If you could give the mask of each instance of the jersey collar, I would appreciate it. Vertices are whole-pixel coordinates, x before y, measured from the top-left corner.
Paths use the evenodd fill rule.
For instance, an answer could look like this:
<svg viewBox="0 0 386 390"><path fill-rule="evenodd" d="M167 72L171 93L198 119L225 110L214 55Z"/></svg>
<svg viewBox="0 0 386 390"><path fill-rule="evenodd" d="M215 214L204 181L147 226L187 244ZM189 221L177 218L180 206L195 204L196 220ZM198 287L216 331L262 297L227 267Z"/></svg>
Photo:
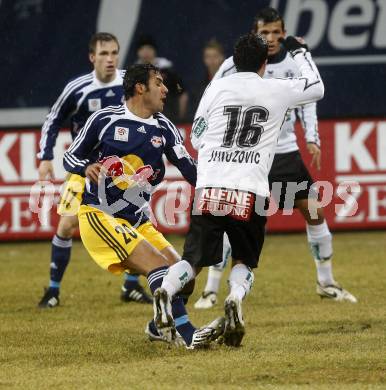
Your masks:
<svg viewBox="0 0 386 390"><path fill-rule="evenodd" d="M286 56L287 52L284 48L280 48L279 52L272 56L269 56L268 59L267 63L270 64L275 64L280 62L283 61Z"/></svg>
<svg viewBox="0 0 386 390"><path fill-rule="evenodd" d="M137 116L129 110L126 104L127 103L124 103L125 115L126 118L131 120L144 123L150 125L158 126L158 122L152 115L148 118L144 118L146 119Z"/></svg>
<svg viewBox="0 0 386 390"><path fill-rule="evenodd" d="M97 78L95 70L92 73L95 86L96 85L102 88L105 88L123 84L123 80L121 75L120 70L116 69L116 73L115 77L112 81L108 83L104 83Z"/></svg>

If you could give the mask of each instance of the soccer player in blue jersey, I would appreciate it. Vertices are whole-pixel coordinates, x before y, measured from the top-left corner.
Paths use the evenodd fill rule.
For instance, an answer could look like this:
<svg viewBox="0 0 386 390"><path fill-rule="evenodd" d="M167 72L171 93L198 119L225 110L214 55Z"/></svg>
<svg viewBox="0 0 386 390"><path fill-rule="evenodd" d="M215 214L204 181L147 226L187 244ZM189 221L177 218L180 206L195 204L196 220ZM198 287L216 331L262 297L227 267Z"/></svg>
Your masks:
<svg viewBox="0 0 386 390"><path fill-rule="evenodd" d="M73 79L65 87L63 91L51 109L42 128L39 157L39 179L43 181L54 177L54 173L52 161L54 157L53 150L60 127L69 119L72 137L74 138L93 112L110 105L117 105L123 102L123 78L124 71L117 69L119 50L119 44L117 39L113 34L100 32L93 35L89 44L89 58L94 68L92 72ZM59 305L59 297L60 285L67 266L70 260L73 234L78 225L77 208L83 193L84 179L77 175L71 175L64 190L59 206L58 211L61 216L52 244L49 287L40 301L38 306L42 308L51 308ZM134 301L146 303L152 303L151 299L144 291L138 282L138 275L125 273L125 283L122 288L121 299L125 301Z"/></svg>
<svg viewBox="0 0 386 390"><path fill-rule="evenodd" d="M209 344L221 333L224 323L223 318L216 320L207 326L197 330L190 324L181 296L172 298L159 288L169 265L176 263L180 258L169 242L154 227L150 221L147 206L153 188L162 181L165 171L164 163L162 158L164 154L171 163L176 166L190 184L195 185L196 179L196 169L194 161L184 147L182 137L176 127L161 113L168 91L157 68L150 64L137 64L128 69L124 78L124 90L126 102L122 105L108 107L98 111L90 117L64 156L64 165L67 171L86 177L85 191L78 214L81 238L86 249L99 266L116 275L129 270L147 276L149 286L154 296L154 320L149 323L146 330L151 340L162 339L169 341L175 340L178 334L182 337L186 346L194 348Z"/></svg>

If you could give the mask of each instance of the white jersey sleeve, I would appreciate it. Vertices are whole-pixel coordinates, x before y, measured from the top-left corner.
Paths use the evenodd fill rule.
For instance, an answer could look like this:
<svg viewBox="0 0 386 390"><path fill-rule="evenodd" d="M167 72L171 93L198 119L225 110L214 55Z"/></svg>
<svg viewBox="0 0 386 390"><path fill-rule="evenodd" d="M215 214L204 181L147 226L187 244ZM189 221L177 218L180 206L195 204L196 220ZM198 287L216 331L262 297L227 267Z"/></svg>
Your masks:
<svg viewBox="0 0 386 390"><path fill-rule="evenodd" d="M236 68L233 60L233 56L229 57L225 60L217 71L212 80L216 80L222 78L231 74L236 73Z"/></svg>
<svg viewBox="0 0 386 390"><path fill-rule="evenodd" d="M324 86L317 69L313 61L310 52L296 54L294 59L298 66L300 73L300 77L287 80L288 90L288 99L290 107L294 107L319 100L324 96Z"/></svg>
<svg viewBox="0 0 386 390"><path fill-rule="evenodd" d="M298 107L297 112L301 122L305 135L305 139L307 143L314 143L320 147L320 141L318 129L318 124L316 110L316 103L309 103L302 106Z"/></svg>
<svg viewBox="0 0 386 390"><path fill-rule="evenodd" d="M201 99L195 115L194 121L192 126L191 137L191 143L194 149L199 150L203 136L208 127L208 115L209 111L208 109L209 101L209 97L208 97L211 93L211 89L209 88L211 84L209 84L203 95Z"/></svg>

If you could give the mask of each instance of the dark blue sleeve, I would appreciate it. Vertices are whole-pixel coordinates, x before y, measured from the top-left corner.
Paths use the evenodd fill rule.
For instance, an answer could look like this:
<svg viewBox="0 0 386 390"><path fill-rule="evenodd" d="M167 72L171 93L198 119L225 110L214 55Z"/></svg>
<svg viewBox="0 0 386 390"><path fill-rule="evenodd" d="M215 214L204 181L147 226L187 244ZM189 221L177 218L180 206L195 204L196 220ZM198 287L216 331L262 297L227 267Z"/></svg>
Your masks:
<svg viewBox="0 0 386 390"><path fill-rule="evenodd" d="M88 119L84 127L80 131L64 155L63 162L64 167L68 172L77 174L85 177L85 170L88 165L94 161L90 158L95 154L93 152L99 143L100 128L101 122L101 116L104 116L98 110Z"/></svg>
<svg viewBox="0 0 386 390"><path fill-rule="evenodd" d="M178 129L165 116L158 114L160 115L156 117L164 130L163 134L166 142L164 148L164 152L167 158L171 163L177 167L183 176L192 186L196 186L197 172L196 165L194 160L187 151L183 143L183 139Z"/></svg>
<svg viewBox="0 0 386 390"><path fill-rule="evenodd" d="M64 122L68 117L76 108L76 104L71 83L68 83L61 94L51 109L42 127L40 142L40 151L37 156L40 160L51 160L54 158L53 151L59 131Z"/></svg>

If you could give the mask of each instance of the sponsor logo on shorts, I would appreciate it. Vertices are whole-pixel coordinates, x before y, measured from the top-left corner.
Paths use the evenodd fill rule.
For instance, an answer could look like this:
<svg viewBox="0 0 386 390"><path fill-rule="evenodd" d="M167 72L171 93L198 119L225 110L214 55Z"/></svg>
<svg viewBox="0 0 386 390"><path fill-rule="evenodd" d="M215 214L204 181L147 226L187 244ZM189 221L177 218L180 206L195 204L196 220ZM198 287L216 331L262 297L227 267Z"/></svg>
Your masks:
<svg viewBox="0 0 386 390"><path fill-rule="evenodd" d="M227 215L233 217L234 219L248 221L254 206L255 197L252 193L244 191L216 188L206 188L201 190L196 205L196 211L206 214L210 214L219 216L223 216Z"/></svg>

